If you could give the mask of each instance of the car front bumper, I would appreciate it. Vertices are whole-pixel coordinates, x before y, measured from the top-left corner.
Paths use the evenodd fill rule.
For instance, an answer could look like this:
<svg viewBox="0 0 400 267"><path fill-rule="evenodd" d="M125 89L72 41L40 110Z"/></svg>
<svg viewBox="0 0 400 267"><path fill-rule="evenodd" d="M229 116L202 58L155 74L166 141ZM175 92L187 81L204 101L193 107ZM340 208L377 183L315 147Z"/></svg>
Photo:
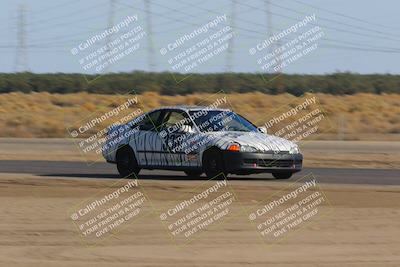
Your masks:
<svg viewBox="0 0 400 267"><path fill-rule="evenodd" d="M295 154L267 153L239 152L225 151L222 152L223 157L225 169L228 173L241 174L246 174L267 172L271 173L286 172L291 172L293 173L301 171L302 167L302 162L303 158L302 154Z"/></svg>

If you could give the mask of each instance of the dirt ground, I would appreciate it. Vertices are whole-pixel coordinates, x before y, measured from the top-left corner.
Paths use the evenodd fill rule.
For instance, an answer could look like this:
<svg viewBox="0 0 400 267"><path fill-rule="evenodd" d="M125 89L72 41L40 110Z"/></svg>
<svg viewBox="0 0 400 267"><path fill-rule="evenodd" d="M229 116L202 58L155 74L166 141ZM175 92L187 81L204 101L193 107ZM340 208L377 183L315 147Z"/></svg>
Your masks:
<svg viewBox="0 0 400 267"><path fill-rule="evenodd" d="M300 149L304 156L304 160L303 164L305 167L346 168L368 168L385 169L400 168L400 142L392 141L314 141L309 141L299 142ZM71 139L56 138L52 139L40 138L0 138L0 160L34 160L57 161L104 161L101 155L90 154L82 156L74 143Z"/></svg>
<svg viewBox="0 0 400 267"><path fill-rule="evenodd" d="M139 219L131 221L124 227L93 245L89 246L82 239L70 216L71 208L88 198L113 187L116 181L112 179L70 179L38 177L26 174L4 174L0 175L0 211L1 215L0 228L0 266L94 266L98 267L109 266L292 266L300 267L305 266L400 266L400 186L336 185L319 185L328 201L320 206L325 215L314 217L302 224L299 229L282 239L272 239L267 241L261 237L252 223L248 219L246 211L288 186L290 182L270 181L228 181L238 200L232 204L232 216L215 227L205 228L199 237L185 244L173 238L160 219L159 211L171 206L184 194L192 194L194 188L204 181L139 180L139 189L144 190L150 202L145 202L142 211L144 215Z"/></svg>

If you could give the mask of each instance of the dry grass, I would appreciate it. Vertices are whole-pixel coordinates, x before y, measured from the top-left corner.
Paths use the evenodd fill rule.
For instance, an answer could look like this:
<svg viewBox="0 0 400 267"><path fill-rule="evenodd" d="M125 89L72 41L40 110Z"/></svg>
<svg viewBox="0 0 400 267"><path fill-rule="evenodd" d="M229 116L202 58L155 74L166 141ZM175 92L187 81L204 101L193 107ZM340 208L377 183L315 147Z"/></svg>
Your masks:
<svg viewBox="0 0 400 267"><path fill-rule="evenodd" d="M59 95L61 94L37 93L26 94L20 93L0 94L0 137L67 137L66 127L74 125L79 121L97 111L105 112L122 103L129 96L119 95L102 95L82 93ZM400 94L386 94L382 95L366 94L358 94L350 96L337 96L321 94L316 94L322 107L325 111L328 119L322 122L321 131L331 138L337 137L339 127L342 134L356 139L363 134L369 135L382 134L400 134ZM273 96L260 93L248 93L244 94L228 94L227 98L232 109L259 124L271 117L271 113L276 112L279 108L288 109L293 102L298 102L299 98L286 94ZM183 96L163 96L150 92L139 96L139 100L145 111L156 107L182 104L199 105L207 105L224 95L200 94L195 94ZM317 135L312 138L324 138Z"/></svg>

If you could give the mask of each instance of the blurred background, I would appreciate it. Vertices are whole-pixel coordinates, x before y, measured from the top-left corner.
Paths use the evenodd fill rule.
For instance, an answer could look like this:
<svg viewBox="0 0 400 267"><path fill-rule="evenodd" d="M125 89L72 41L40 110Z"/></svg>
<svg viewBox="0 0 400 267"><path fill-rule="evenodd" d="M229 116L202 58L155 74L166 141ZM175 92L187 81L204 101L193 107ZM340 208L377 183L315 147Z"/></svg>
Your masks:
<svg viewBox="0 0 400 267"><path fill-rule="evenodd" d="M290 0L277 1L257 0L246 2L233 0L203 1L174 0L170 1L145 0L29 1L3 0L1 4L0 79L0 137L67 137L66 126L96 111L109 109L122 101L126 92L134 92L140 96L141 103L147 109L164 105L197 104L216 92L227 94L234 109L255 121L307 92L315 92L331 123L330 127L322 125L323 133L311 136L312 139L367 140L399 140L400 126L400 96L399 55L400 29L396 12L399 2L388 0L376 2L354 1ZM229 25L235 36L227 41L227 48L189 72L175 71L168 62L171 53L162 56L161 49L218 17L227 15L217 30ZM298 37L312 27L318 26L324 34L315 50L278 71L263 71L257 63L257 56L249 55L249 49L314 14L315 21L271 45L264 54ZM81 55L73 55L70 50L123 21L128 16L137 16L137 20L132 25L93 44L88 50L92 52L105 46L134 27L140 27L145 33L138 49L101 72L85 70L79 62ZM213 31L186 42L180 51L193 45Z"/></svg>

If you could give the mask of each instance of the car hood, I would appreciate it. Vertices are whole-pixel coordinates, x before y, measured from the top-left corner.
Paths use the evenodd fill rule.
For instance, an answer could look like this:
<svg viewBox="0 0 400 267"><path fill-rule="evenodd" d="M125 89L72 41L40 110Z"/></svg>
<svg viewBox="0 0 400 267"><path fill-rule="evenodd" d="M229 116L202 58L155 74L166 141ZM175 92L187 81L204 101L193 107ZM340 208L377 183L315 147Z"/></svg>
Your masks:
<svg viewBox="0 0 400 267"><path fill-rule="evenodd" d="M281 151L290 151L290 149L297 146L294 142L275 136L262 133L258 132L231 132L224 131L220 132L212 132L206 133L210 139L210 144L218 147L224 150L228 148L232 143L237 143L242 146L249 146L255 149L260 152Z"/></svg>

